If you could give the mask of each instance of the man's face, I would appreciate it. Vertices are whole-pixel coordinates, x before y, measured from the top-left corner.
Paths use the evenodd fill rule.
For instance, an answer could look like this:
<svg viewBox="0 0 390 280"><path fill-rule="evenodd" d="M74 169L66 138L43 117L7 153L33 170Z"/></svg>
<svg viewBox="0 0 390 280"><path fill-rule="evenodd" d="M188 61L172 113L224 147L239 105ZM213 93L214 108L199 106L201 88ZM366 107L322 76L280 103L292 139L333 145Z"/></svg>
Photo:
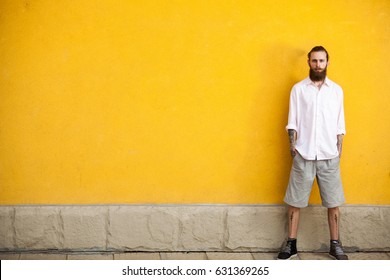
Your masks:
<svg viewBox="0 0 390 280"><path fill-rule="evenodd" d="M314 81L319 81L324 80L326 76L326 72L328 64L327 58L326 57L326 53L322 51L318 51L320 52L312 52L308 61L308 62L310 69L310 78Z"/></svg>

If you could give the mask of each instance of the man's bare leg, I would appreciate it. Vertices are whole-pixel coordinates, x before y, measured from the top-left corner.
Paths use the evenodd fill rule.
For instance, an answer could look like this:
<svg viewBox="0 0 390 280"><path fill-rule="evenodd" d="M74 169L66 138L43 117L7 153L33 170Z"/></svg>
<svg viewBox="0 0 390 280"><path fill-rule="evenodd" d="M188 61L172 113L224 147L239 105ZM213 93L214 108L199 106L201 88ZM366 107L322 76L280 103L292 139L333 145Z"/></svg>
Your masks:
<svg viewBox="0 0 390 280"><path fill-rule="evenodd" d="M333 240L339 240L339 230L340 214L339 207L334 207L336 208L328 208L328 220L330 235L330 239Z"/></svg>
<svg viewBox="0 0 390 280"><path fill-rule="evenodd" d="M288 223L289 227L288 232L288 237L292 239L296 239L297 237L298 228L299 222L300 212L300 208L294 207L289 205L288 208Z"/></svg>
<svg viewBox="0 0 390 280"><path fill-rule="evenodd" d="M297 239L296 241L297 236L299 220L300 208L297 208L292 206L288 206L288 228L289 226L288 233L288 239L285 245L278 255L277 259L284 260L290 259L296 256L297 256Z"/></svg>
<svg viewBox="0 0 390 280"><path fill-rule="evenodd" d="M341 244L339 240L339 234L340 214L339 207L334 207L336 208L329 208L328 211L328 219L330 234L330 250L329 254L334 258L338 260L348 260L348 257L344 252L342 248Z"/></svg>

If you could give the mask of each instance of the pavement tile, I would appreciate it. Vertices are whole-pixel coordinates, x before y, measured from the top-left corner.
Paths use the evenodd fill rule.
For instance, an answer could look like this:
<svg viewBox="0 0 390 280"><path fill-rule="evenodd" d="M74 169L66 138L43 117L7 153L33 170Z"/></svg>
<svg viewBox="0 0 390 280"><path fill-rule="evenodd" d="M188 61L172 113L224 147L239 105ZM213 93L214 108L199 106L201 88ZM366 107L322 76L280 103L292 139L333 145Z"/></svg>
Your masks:
<svg viewBox="0 0 390 280"><path fill-rule="evenodd" d="M383 252L359 252L355 253L348 253L349 259L352 260L390 260L390 256L389 253Z"/></svg>
<svg viewBox="0 0 390 280"><path fill-rule="evenodd" d="M275 253L252 253L253 258L256 260L275 260L277 256L277 253L273 252Z"/></svg>
<svg viewBox="0 0 390 280"><path fill-rule="evenodd" d="M300 260L333 260L329 255L328 253L317 253L305 252L301 252L303 253L298 253Z"/></svg>
<svg viewBox="0 0 390 280"><path fill-rule="evenodd" d="M112 260L114 259L113 254L68 254L67 257L68 260Z"/></svg>
<svg viewBox="0 0 390 280"><path fill-rule="evenodd" d="M205 252L162 252L160 253L162 261L163 260L207 260L207 256Z"/></svg>
<svg viewBox="0 0 390 280"><path fill-rule="evenodd" d="M253 256L255 260L277 260L278 252L268 253L263 253L257 252L259 253L252 253ZM293 257L288 260L294 260L292 261L299 260L300 260L300 253L299 253L294 257ZM282 259L281 261L283 261Z"/></svg>
<svg viewBox="0 0 390 280"><path fill-rule="evenodd" d="M60 254L42 253L21 253L20 256L20 260L65 260L67 259L67 255L65 254Z"/></svg>
<svg viewBox="0 0 390 280"><path fill-rule="evenodd" d="M20 254L16 254L10 253L11 254L4 253L2 254L0 254L0 260L19 260L20 258Z"/></svg>
<svg viewBox="0 0 390 280"><path fill-rule="evenodd" d="M210 260L253 260L253 257L251 253L247 253L225 252L207 252L207 258Z"/></svg>
<svg viewBox="0 0 390 280"><path fill-rule="evenodd" d="M151 253L145 252L133 252L129 253L122 253L114 254L114 260L160 260L160 253L156 252L149 252Z"/></svg>

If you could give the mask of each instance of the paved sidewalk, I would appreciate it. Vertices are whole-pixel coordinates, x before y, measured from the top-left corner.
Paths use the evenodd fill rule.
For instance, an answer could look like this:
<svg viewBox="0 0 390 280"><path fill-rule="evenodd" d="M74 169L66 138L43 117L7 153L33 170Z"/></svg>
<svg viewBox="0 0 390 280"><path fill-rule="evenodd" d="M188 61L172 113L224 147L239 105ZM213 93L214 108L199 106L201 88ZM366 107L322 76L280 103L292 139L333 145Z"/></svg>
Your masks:
<svg viewBox="0 0 390 280"><path fill-rule="evenodd" d="M0 260L275 260L277 253L275 252L269 252L265 253L261 252L127 252L123 253L111 252L29 252L0 252ZM348 254L350 260L390 260L390 252L356 252ZM295 260L332 260L327 253L307 252L300 252Z"/></svg>

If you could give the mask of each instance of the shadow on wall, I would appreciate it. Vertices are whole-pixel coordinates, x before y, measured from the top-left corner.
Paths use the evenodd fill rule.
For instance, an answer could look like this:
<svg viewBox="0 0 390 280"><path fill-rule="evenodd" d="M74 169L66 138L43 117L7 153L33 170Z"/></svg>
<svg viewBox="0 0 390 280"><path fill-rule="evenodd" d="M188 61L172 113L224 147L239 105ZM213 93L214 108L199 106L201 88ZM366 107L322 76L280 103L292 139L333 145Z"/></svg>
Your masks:
<svg viewBox="0 0 390 280"><path fill-rule="evenodd" d="M259 56L258 67L259 73L259 85L258 90L254 94L252 111L250 119L251 123L250 135L248 138L249 148L246 152L245 160L240 167L236 177L237 179L237 184L243 184L243 191L248 191L254 194L255 203L264 203L267 197L273 197L277 191L279 200L273 203L283 203L282 201L287 184L291 165L291 160L287 134L285 130L287 123L290 91L293 85L299 81L305 78L308 73L306 61L306 50L300 49L285 45L273 45L266 48ZM248 174L247 178L242 178L242 174ZM251 169L250 172L247 171L248 165Z"/></svg>

